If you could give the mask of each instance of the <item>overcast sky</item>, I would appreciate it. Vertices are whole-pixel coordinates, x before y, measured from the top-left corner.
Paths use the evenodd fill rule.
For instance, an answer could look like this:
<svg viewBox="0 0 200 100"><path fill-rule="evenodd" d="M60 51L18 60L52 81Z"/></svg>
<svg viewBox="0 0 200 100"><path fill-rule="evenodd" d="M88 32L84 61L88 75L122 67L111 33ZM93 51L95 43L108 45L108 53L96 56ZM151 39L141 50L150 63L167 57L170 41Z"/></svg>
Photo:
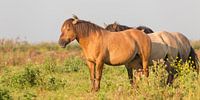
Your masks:
<svg viewBox="0 0 200 100"><path fill-rule="evenodd" d="M155 31L161 31L163 30L171 32L181 32L185 35L190 39L194 39L196 40L200 39L200 0L0 0L0 38L13 38L20 37L23 41L24 39L30 42L53 41L57 42L60 34L60 30L61 26L66 19L70 18L73 14L77 15L80 19L87 20L97 24L103 27L104 22L108 24L116 21L121 24L131 26L136 26L143 25L147 26L151 28Z"/></svg>

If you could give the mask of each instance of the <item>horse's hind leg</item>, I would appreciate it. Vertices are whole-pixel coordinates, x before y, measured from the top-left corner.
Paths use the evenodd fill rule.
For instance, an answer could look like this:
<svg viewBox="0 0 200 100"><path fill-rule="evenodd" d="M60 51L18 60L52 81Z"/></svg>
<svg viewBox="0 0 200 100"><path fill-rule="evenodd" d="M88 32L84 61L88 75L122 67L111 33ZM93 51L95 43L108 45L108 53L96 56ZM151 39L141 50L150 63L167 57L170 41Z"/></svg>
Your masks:
<svg viewBox="0 0 200 100"><path fill-rule="evenodd" d="M126 68L128 73L128 77L130 81L130 83L133 87L133 70L132 66L128 65L125 65Z"/></svg>
<svg viewBox="0 0 200 100"><path fill-rule="evenodd" d="M145 59L143 56L142 62L144 75L147 77L149 76L149 71L148 68L149 70L148 65L148 59Z"/></svg>
<svg viewBox="0 0 200 100"><path fill-rule="evenodd" d="M177 72L176 71L173 67L171 67L169 62L167 61L165 62L167 66L166 69L168 73L167 84L171 85L172 84L174 80L174 76Z"/></svg>
<svg viewBox="0 0 200 100"><path fill-rule="evenodd" d="M130 83L133 87L135 82L134 83L133 78L136 79L136 77L133 77L133 69L137 70L138 72L138 70L143 68L142 67L140 64L141 64L141 61L139 57L137 58L136 58L131 62L125 65L126 68L128 73L128 77L130 81ZM137 71L136 73L138 74ZM136 80L135 79L135 81L136 81Z"/></svg>
<svg viewBox="0 0 200 100"><path fill-rule="evenodd" d="M142 46L144 47L140 47L140 54L139 54L142 61L143 71L145 76L148 77L149 75L149 70L148 65L150 57L151 51L152 46L150 38L148 38L146 39L148 40L143 42L147 44Z"/></svg>

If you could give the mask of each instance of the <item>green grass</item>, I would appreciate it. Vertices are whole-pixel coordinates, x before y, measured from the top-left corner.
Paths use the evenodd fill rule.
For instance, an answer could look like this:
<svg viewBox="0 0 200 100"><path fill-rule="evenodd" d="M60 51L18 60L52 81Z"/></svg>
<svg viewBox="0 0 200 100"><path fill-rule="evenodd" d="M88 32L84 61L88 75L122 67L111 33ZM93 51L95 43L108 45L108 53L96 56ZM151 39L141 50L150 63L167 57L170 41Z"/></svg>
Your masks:
<svg viewBox="0 0 200 100"><path fill-rule="evenodd" d="M200 79L196 72L192 71L189 64L181 64L177 65L181 70L181 71L176 78L173 84L170 86L166 85L167 73L165 69L164 70L164 65L160 64L155 66L152 66L150 70L150 75L148 78L144 77L138 80L135 88L131 88L127 75L126 69L122 66L105 66L101 83L101 88L99 92L95 93L90 93L90 85L89 72L87 67L81 58L75 57L70 57L61 64L56 63L54 59L48 58L43 64L37 65L29 64L25 65L21 68L18 67L4 68L0 78L0 93L2 98L14 99L18 98L19 99L63 99L63 100L68 99L74 100L75 99L128 99L174 99L200 99L197 95L200 95Z"/></svg>
<svg viewBox="0 0 200 100"><path fill-rule="evenodd" d="M17 100L15 99L24 100L35 100L33 99L42 100L77 100L81 99L92 100L134 100L141 100L146 99L155 100L172 99L177 100L181 99L186 100L199 100L200 90L200 78L195 71L192 70L190 62L183 64L180 61L178 64L172 63L170 64L174 66L179 73L177 74L173 84L169 86L166 84L167 76L167 71L165 70L165 66L161 63L158 65L154 65L150 67L150 75L148 78L144 77L140 78L136 82L135 88L132 88L129 83L127 72L124 66L109 66L105 65L103 70L103 74L101 82L101 87L99 92L95 93L90 93L90 86L89 71L87 66L84 60L80 55L80 49L78 45L73 45L69 46L65 49L59 48L57 44L45 43L38 44L34 44L22 43L20 41L17 47L15 42L8 41L1 46L0 54L2 55L0 58L0 100ZM40 52L33 57L29 57L30 51ZM7 44L10 44L9 48Z"/></svg>

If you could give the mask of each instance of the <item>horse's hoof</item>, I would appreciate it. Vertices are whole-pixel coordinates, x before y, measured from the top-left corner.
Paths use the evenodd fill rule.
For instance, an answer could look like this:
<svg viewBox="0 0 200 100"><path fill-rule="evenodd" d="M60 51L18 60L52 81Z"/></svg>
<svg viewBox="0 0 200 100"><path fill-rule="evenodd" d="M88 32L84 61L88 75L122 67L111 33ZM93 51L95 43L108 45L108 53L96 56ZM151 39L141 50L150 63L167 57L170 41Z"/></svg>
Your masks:
<svg viewBox="0 0 200 100"><path fill-rule="evenodd" d="M100 91L98 90L100 89L93 89L93 88L89 91L93 93Z"/></svg>
<svg viewBox="0 0 200 100"><path fill-rule="evenodd" d="M91 87L90 92L94 92L94 88L92 88Z"/></svg>
<svg viewBox="0 0 200 100"><path fill-rule="evenodd" d="M149 72L147 71L143 71L144 74L147 78L149 76Z"/></svg>
<svg viewBox="0 0 200 100"><path fill-rule="evenodd" d="M96 92L98 92L100 88L98 87L93 90Z"/></svg>

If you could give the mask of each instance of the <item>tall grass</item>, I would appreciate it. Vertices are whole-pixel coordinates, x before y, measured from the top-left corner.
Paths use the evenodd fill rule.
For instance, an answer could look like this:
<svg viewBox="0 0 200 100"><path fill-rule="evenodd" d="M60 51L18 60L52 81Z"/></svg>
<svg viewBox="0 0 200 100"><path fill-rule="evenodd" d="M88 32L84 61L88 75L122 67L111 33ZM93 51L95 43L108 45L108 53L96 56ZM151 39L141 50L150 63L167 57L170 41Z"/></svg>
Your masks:
<svg viewBox="0 0 200 100"><path fill-rule="evenodd" d="M191 69L191 65L190 62L184 63L179 62L177 63L173 62L171 63L178 72L175 76L175 79L172 85L167 85L166 83L168 74L163 63L156 64L150 67L150 75L148 78L142 77L136 80L136 83L134 88L131 87L129 83L127 72L124 66L118 66L114 67L105 65L103 71L103 76L101 82L101 90L97 93L90 93L90 84L89 71L86 64L85 65L84 59L80 55L80 48L76 45L69 46L65 49L61 49L56 43L48 43L30 44L26 42L23 42L11 40L2 40L0 47L0 54L3 56L0 56L0 100L25 99L56 99L63 100L70 99L68 100L81 99L98 99L102 100L107 99L116 100L123 99L127 100L154 99L168 99L199 100L200 90L200 77L195 71Z"/></svg>
<svg viewBox="0 0 200 100"><path fill-rule="evenodd" d="M0 67L9 66L21 66L30 62L33 63L37 64L40 63L40 64L44 62L46 58L50 57L54 57L57 60L62 62L65 57L73 55L77 55L78 56L80 52L80 49L78 45L77 44L68 46L66 49L61 49L57 43L44 43L46 42L35 44L31 44L25 41L15 40L10 40L0 39ZM68 52L69 51L71 52Z"/></svg>

